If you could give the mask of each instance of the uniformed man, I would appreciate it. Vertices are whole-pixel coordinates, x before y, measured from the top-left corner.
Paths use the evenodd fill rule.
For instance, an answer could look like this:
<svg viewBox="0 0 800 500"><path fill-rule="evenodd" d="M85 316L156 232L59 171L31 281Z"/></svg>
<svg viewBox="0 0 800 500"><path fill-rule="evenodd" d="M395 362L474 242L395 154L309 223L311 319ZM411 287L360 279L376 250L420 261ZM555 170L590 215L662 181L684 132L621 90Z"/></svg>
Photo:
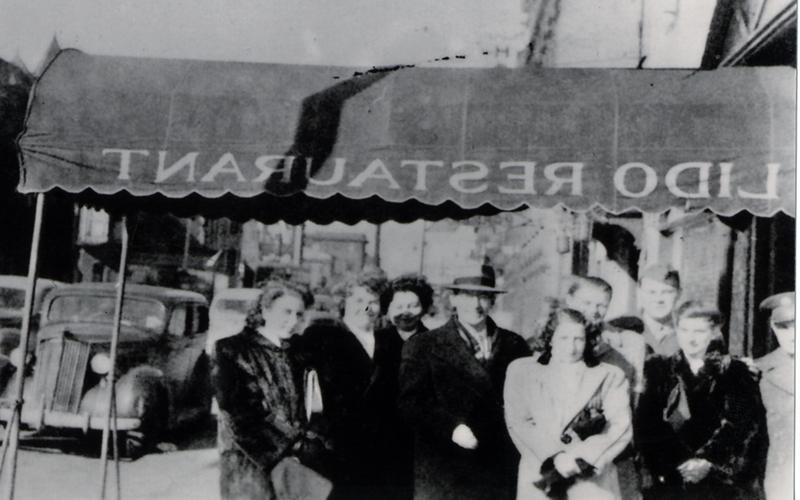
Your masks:
<svg viewBox="0 0 800 500"><path fill-rule="evenodd" d="M674 354L679 350L675 329L673 315L681 290L679 272L669 266L661 264L657 264L648 267L639 275L638 286L638 299L642 313L642 321L644 325L643 338L647 346L648 353L653 353L666 356Z"/></svg>
<svg viewBox="0 0 800 500"><path fill-rule="evenodd" d="M769 297L760 304L760 309L771 310L769 324L778 341L780 347L756 361L763 373L760 385L763 401L767 411L767 425L769 433L769 447L766 466L765 489L767 500L778 500L792 497L793 487L793 468L794 384L795 318L795 292L784 292Z"/></svg>

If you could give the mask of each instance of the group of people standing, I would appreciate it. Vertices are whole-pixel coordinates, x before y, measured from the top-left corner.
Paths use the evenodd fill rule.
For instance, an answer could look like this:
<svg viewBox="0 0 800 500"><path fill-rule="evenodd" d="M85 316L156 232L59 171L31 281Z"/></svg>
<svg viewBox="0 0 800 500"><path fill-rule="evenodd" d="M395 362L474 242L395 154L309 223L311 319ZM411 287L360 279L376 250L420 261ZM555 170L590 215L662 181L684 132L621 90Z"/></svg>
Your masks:
<svg viewBox="0 0 800 500"><path fill-rule="evenodd" d="M492 269L484 265L474 275L456 278L449 286L453 316L443 326L428 331L421 320L433 302L433 289L423 276L405 275L387 283L381 273L363 274L347 283L341 319L317 320L298 333L304 312L313 299L303 287L284 281L268 282L242 333L216 342L213 376L219 408L222 498L278 498L270 473L281 460L289 456L333 481L331 499L622 499L764 499L774 500L792 489L792 432L794 328L794 293L776 295L761 304L772 311L771 325L782 347L759 365L727 355L719 310L701 301L678 302L681 290L678 273L667 266L652 266L641 273L638 288L642 316L605 321L613 290L600 278L578 277L531 341L497 326L489 315L498 293ZM771 443L767 431L787 434ZM313 402L318 389L322 404Z"/></svg>

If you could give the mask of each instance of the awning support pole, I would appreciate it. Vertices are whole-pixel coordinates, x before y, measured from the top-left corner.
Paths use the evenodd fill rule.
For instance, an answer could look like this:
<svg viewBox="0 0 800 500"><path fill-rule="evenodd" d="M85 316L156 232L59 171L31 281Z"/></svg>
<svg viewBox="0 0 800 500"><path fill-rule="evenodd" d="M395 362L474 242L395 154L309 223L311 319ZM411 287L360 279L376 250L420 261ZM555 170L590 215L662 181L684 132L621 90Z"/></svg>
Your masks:
<svg viewBox="0 0 800 500"><path fill-rule="evenodd" d="M8 453L9 444L12 432L15 429L17 417L16 419L17 413L12 411L11 419L7 422L3 437L3 442L0 448L0 476L2 474Z"/></svg>
<svg viewBox="0 0 800 500"><path fill-rule="evenodd" d="M420 275L424 275L425 267L425 253L426 241L427 221L423 220L422 223L422 227L420 243L420 250L419 273Z"/></svg>
<svg viewBox="0 0 800 500"><path fill-rule="evenodd" d="M183 251L182 260L182 269L184 270L188 269L191 238L191 219L186 219L184 226L185 226L185 234Z"/></svg>
<svg viewBox="0 0 800 500"><path fill-rule="evenodd" d="M113 412L111 421L112 427L112 450L115 467L116 489L117 494L115 499L121 500L121 485L120 462L120 458L118 437L117 418L116 393L116 389L114 385L112 385L112 390L114 393L112 400L114 403L112 407Z"/></svg>
<svg viewBox="0 0 800 500"><path fill-rule="evenodd" d="M381 249L382 223L375 223L375 233L374 256L375 266L380 269L381 263Z"/></svg>
<svg viewBox="0 0 800 500"><path fill-rule="evenodd" d="M297 266L301 266L303 259L303 250L305 235L305 224L301 223L293 228L292 245L293 243L292 254L292 263Z"/></svg>
<svg viewBox="0 0 800 500"><path fill-rule="evenodd" d="M26 369L28 344L32 319L36 283L38 276L38 260L44 209L44 193L36 193L36 200L33 233L29 260L28 277L22 321L19 348L20 358L15 380L14 395L14 405L12 418L8 425L12 426L8 447L10 454L10 475L6 498L10 500L14 499L18 447L19 441L19 432L23 402L24 384Z"/></svg>
<svg viewBox="0 0 800 500"><path fill-rule="evenodd" d="M100 499L105 500L108 471L108 446L112 415L115 421L113 426L114 434L114 439L116 443L116 397L114 388L115 378L116 360L126 278L128 251L129 244L127 226L127 217L123 216L121 220L121 250L117 281L116 292L115 309L110 350L110 368L106 378L106 404L106 417L104 422L101 445L102 478ZM115 452L117 479L119 485L119 476L118 457ZM120 499L120 491L117 487L116 498Z"/></svg>

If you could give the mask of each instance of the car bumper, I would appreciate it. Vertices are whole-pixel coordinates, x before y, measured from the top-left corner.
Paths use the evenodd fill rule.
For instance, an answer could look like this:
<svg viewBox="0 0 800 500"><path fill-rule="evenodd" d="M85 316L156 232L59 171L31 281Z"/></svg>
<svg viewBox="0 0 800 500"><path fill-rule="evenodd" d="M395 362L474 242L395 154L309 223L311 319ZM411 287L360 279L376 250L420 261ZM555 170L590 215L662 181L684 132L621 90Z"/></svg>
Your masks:
<svg viewBox="0 0 800 500"><path fill-rule="evenodd" d="M41 429L46 427L55 428L81 429L85 432L103 429L106 421L105 416L94 416L86 414L79 414L49 410L33 409L23 409L21 422L26 426L36 429ZM141 425L141 419L134 417L117 417L116 422L117 431L126 431L138 429ZM12 408L0 408L0 421L7 422L11 420Z"/></svg>

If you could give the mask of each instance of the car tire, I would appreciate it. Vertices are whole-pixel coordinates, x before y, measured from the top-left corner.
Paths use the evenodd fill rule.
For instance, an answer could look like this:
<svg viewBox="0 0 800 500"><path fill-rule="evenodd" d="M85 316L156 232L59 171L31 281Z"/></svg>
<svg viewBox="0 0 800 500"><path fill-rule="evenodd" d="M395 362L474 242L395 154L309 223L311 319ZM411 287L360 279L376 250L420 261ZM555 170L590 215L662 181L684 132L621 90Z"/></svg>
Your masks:
<svg viewBox="0 0 800 500"><path fill-rule="evenodd" d="M136 431L121 432L119 438L121 456L131 460L136 460L142 457L154 446L148 442L146 434Z"/></svg>
<svg viewBox="0 0 800 500"><path fill-rule="evenodd" d="M163 387L159 387L140 396L137 402L137 413L142 422L138 430L121 433L120 449L124 457L135 460L154 449L166 430L168 422L167 397L166 391Z"/></svg>

